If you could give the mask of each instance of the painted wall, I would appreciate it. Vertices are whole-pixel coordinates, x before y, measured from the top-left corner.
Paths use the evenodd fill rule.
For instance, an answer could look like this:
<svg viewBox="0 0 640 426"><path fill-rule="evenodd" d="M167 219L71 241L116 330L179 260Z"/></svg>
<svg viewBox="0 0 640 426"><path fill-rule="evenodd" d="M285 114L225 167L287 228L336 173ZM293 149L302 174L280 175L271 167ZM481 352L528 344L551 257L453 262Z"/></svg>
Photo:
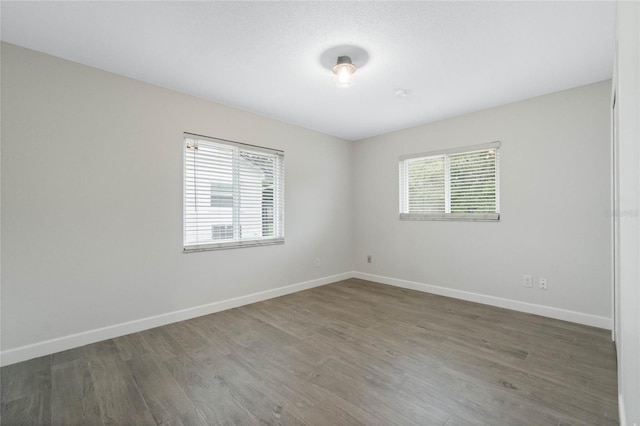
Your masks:
<svg viewBox="0 0 640 426"><path fill-rule="evenodd" d="M57 346L42 343L89 331L263 292L301 283L316 285L346 277L352 269L377 279L387 277L565 311L575 312L604 327L610 323L609 110L610 82L604 82L353 143L10 45L2 44L2 258L2 352L34 347L65 349L64 344L83 341L74 337ZM286 241L285 245L187 254L182 254L182 133L186 131L285 150L286 158ZM500 223L398 221L398 155L502 140L501 219ZM521 286L523 273L548 278L550 290L528 289ZM109 333L96 333L92 338L109 337ZM370 253L374 263L365 263Z"/></svg>
<svg viewBox="0 0 640 426"><path fill-rule="evenodd" d="M393 283L408 283L413 289L427 284L426 290L527 310L587 322L604 327L610 326L611 309L610 126L610 103L611 81L594 84L359 141L354 144L354 268L361 276ZM398 219L398 156L489 142L501 141L501 219L498 223L480 222L402 221ZM534 275L534 288L522 287L523 274ZM549 290L537 289L537 279L547 277ZM366 255L372 255L372 264L367 264ZM505 299L519 303L502 303Z"/></svg>
<svg viewBox="0 0 640 426"><path fill-rule="evenodd" d="M347 272L351 271L351 145L343 140L7 44L2 44L2 351L9 350L73 334ZM183 135L184 131L284 150L286 166L285 245L182 254Z"/></svg>
<svg viewBox="0 0 640 426"><path fill-rule="evenodd" d="M618 374L620 398L620 416L622 425L640 425L640 222L640 62L640 4L636 2L617 2L617 77L616 81L617 103L617 129L619 153L619 166L617 176L619 187L619 200L618 213L619 237L617 254L619 275L617 296L619 309L616 313L620 325L616 332L616 342L618 357Z"/></svg>

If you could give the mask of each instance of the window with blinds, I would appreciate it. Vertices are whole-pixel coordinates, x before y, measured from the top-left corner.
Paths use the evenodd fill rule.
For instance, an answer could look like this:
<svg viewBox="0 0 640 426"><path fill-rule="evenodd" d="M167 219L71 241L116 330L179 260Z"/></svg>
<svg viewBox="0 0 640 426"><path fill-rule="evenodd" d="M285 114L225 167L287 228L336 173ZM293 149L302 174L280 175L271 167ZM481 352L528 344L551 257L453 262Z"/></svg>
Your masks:
<svg viewBox="0 0 640 426"><path fill-rule="evenodd" d="M499 220L499 157L500 141L492 143L462 148L405 156L399 159L400 205L400 220L481 220L488 221Z"/></svg>
<svg viewBox="0 0 640 426"><path fill-rule="evenodd" d="M284 243L284 153L280 151L186 133L184 137L184 251L198 251Z"/></svg>

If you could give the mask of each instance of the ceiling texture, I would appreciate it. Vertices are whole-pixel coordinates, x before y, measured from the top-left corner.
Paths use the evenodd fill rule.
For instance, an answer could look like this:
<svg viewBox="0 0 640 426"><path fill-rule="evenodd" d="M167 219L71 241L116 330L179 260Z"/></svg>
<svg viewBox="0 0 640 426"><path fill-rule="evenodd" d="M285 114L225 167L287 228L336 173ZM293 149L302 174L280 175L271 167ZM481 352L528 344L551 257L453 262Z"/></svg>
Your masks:
<svg viewBox="0 0 640 426"><path fill-rule="evenodd" d="M611 78L614 48L615 2L558 1L546 2L406 2L402 1L310 2L161 1L117 2L66 1L24 2L1 1L1 40L31 49L350 140L356 140ZM331 69L339 55L350 54L358 67L352 88L337 89ZM406 96L395 96L397 89L405 89Z"/></svg>

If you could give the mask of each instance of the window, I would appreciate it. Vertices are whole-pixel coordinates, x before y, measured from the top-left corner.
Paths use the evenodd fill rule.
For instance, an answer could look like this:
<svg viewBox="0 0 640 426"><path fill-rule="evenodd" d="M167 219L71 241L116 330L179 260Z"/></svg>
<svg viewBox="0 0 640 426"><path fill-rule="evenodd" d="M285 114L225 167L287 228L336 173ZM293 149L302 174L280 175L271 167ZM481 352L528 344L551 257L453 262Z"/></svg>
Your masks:
<svg viewBox="0 0 640 426"><path fill-rule="evenodd" d="M462 148L405 156L399 159L400 184L400 220L499 220L499 155L500 141L487 144Z"/></svg>
<svg viewBox="0 0 640 426"><path fill-rule="evenodd" d="M233 207L233 185L229 183L211 182L211 192L210 207L226 207L230 208Z"/></svg>
<svg viewBox="0 0 640 426"><path fill-rule="evenodd" d="M229 240L233 239L233 225L212 225L212 240Z"/></svg>
<svg viewBox="0 0 640 426"><path fill-rule="evenodd" d="M184 142L184 251L196 251L284 243L284 155L281 151L185 133Z"/></svg>

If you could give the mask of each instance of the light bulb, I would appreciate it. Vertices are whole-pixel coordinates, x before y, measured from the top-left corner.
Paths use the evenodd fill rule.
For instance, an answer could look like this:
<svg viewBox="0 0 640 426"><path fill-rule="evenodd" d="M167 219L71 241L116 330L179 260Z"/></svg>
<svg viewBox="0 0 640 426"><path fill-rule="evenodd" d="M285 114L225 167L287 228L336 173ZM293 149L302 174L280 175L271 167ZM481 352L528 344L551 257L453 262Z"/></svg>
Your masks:
<svg viewBox="0 0 640 426"><path fill-rule="evenodd" d="M338 80L336 85L340 88L347 88L353 86L353 80L351 71L348 66L341 65L339 69L337 74Z"/></svg>
<svg viewBox="0 0 640 426"><path fill-rule="evenodd" d="M353 74L356 70L356 68L351 61L351 58L347 56L339 56L336 66L333 67L333 72L337 77L337 82L336 84L338 88L347 88L353 86Z"/></svg>

